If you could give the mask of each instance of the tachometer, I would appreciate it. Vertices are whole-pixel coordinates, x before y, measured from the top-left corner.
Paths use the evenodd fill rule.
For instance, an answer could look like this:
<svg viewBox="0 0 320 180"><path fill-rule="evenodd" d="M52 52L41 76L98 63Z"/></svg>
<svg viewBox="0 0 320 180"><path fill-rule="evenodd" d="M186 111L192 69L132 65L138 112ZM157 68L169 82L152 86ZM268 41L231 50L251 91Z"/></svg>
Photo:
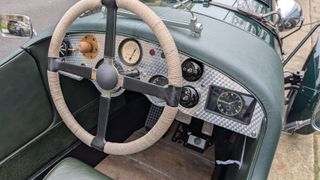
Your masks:
<svg viewBox="0 0 320 180"><path fill-rule="evenodd" d="M123 40L119 46L119 51L118 53L121 60L124 64L131 66L136 65L141 60L142 56L142 49L140 44L137 40L130 38Z"/></svg>

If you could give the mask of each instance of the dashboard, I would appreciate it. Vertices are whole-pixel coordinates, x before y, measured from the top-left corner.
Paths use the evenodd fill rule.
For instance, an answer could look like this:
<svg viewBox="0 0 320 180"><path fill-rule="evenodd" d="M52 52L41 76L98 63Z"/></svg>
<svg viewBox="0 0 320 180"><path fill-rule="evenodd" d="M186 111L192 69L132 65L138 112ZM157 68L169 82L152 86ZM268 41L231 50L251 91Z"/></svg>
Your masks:
<svg viewBox="0 0 320 180"><path fill-rule="evenodd" d="M258 100L242 86L220 70L216 69L211 65L205 64L184 52L180 52L181 67L183 74L183 86L179 106L179 111L188 115L225 128L252 138L257 138L259 133L262 122L265 117L264 112ZM145 82L150 82L159 85L164 86L168 84L166 63L164 54L161 47L157 44L140 39L118 35L116 36L116 52L115 65L119 72L131 75ZM74 34L68 34L61 45L60 56L63 57L65 62L73 64L91 67L97 67L103 58L105 34L89 33L78 33ZM166 102L155 97L147 95L148 99L156 106L164 106ZM113 94L113 96L119 96L125 91L118 87Z"/></svg>

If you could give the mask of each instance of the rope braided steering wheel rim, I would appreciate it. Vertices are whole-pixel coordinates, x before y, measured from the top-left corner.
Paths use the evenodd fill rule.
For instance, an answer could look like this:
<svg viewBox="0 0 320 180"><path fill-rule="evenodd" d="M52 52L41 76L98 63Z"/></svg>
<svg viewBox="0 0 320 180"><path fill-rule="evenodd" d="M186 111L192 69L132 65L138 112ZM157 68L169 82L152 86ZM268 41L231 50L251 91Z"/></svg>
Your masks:
<svg viewBox="0 0 320 180"><path fill-rule="evenodd" d="M135 0L81 0L69 9L60 20L56 27L51 40L48 53L48 69L47 73L50 91L54 104L59 114L66 125L77 138L87 145L100 150L108 154L119 155L126 155L136 153L148 148L160 139L168 129L172 123L178 110L178 106L177 102L180 96L181 87L182 81L180 61L178 52L174 41L170 33L160 18L148 7L139 1ZM161 46L165 54L168 71L169 88L165 89L163 88L159 90L159 87L148 85L146 87L164 92L172 91L162 97L167 97L169 101L174 103L168 103L164 108L163 112L155 126L146 134L142 137L130 142L123 143L105 142L104 138L106 129L102 132L104 136L98 138L103 138L103 143L95 143L99 135L100 109L99 109L98 135L94 136L85 130L76 120L68 108L64 99L61 89L59 78L59 70L81 75L86 78L103 81L105 77L100 76L99 72L107 70L114 71L107 68L96 71L92 71L88 68L74 66L65 64L59 61L59 52L60 46L66 34L67 30L74 20L87 10L102 7L102 4L106 6L108 10L116 10L118 7L130 11L135 14L145 22L151 29L158 39ZM138 81L117 75L116 79L118 84L125 89L131 90L128 84ZM110 100L105 101L104 96L101 96L100 103L100 108L104 105L109 105ZM112 40L106 38L106 42ZM149 90L150 94L156 94ZM112 38L115 38L115 31L114 33ZM109 24L107 23L107 33ZM108 116L108 112L103 116ZM104 101L108 103L103 104Z"/></svg>

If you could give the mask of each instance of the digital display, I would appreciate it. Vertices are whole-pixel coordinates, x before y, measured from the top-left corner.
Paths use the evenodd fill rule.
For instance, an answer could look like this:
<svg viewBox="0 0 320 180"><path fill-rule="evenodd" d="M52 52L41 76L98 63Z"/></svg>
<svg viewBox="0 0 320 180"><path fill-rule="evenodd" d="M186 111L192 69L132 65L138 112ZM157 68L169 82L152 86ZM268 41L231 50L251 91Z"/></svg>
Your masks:
<svg viewBox="0 0 320 180"><path fill-rule="evenodd" d="M256 104L256 101L253 96L248 95L234 91L228 89L215 86L210 86L209 92L207 100L206 107L205 107L207 111L218 114L233 120L236 121L240 122L244 124L249 124Z"/></svg>

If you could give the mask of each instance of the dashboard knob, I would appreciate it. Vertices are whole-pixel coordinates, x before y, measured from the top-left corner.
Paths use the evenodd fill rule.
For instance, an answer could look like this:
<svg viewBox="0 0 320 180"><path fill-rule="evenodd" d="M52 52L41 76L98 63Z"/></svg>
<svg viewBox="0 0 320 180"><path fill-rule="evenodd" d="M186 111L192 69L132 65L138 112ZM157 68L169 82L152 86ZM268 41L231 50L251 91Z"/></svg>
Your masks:
<svg viewBox="0 0 320 180"><path fill-rule="evenodd" d="M182 64L182 74L184 79L191 82L196 81L201 78L201 77L203 73L203 68L202 64L197 62L192 59L187 59L189 60L185 60Z"/></svg>
<svg viewBox="0 0 320 180"><path fill-rule="evenodd" d="M87 53L91 52L92 50L92 46L89 42L85 41L82 41L80 42L78 48L79 46L79 51L84 54Z"/></svg>
<svg viewBox="0 0 320 180"><path fill-rule="evenodd" d="M186 108L191 108L198 104L199 100L199 95L198 93L193 87L189 86L185 86L182 88L180 100L180 105Z"/></svg>

